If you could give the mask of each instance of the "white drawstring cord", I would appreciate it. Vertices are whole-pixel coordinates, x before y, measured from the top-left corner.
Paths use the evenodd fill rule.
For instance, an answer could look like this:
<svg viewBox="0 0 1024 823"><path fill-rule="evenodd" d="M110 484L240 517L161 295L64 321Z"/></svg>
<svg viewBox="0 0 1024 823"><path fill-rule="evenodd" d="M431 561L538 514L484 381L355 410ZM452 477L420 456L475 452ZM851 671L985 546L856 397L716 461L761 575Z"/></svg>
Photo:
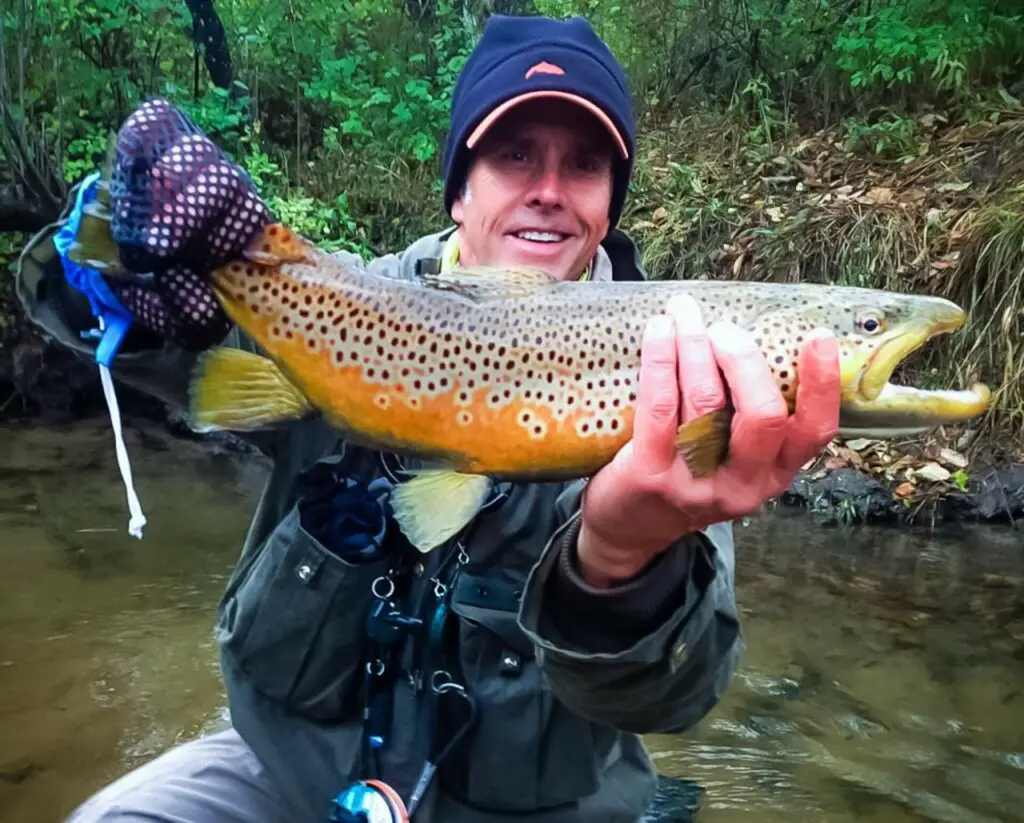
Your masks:
<svg viewBox="0 0 1024 823"><path fill-rule="evenodd" d="M104 396L107 404L115 439L115 448L118 465L125 488L130 515L128 530L130 535L138 539L142 538L142 529L147 522L133 484L130 463L123 440L120 413L112 377L108 367L98 363ZM99 317L100 333L105 332L105 324L102 317Z"/></svg>

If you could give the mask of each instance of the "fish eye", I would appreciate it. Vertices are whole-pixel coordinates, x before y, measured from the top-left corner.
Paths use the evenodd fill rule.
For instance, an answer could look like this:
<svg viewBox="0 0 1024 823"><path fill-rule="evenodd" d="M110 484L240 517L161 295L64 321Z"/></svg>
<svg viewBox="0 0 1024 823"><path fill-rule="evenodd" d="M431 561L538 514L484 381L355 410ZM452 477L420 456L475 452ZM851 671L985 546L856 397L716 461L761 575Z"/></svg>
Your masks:
<svg viewBox="0 0 1024 823"><path fill-rule="evenodd" d="M866 334L875 334L886 330L888 324L884 315L876 311L869 310L859 314L856 320L856 325L858 330Z"/></svg>

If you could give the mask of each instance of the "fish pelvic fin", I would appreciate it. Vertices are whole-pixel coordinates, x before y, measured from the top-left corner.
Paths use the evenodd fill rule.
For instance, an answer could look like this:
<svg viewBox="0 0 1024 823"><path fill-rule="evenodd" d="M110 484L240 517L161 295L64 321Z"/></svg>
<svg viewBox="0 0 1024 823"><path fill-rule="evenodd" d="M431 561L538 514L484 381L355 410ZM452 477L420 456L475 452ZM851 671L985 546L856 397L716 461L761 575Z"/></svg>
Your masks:
<svg viewBox="0 0 1024 823"><path fill-rule="evenodd" d="M197 431L231 430L250 431L265 428L279 422L303 418L315 410L305 396L269 358L238 349L223 347L204 352L199 358L189 386L189 415L191 427Z"/></svg>
<svg viewBox="0 0 1024 823"><path fill-rule="evenodd" d="M713 473L727 458L730 438L731 426L735 412L731 407L706 413L680 426L677 431L676 445L690 472L696 478L705 477Z"/></svg>
<svg viewBox="0 0 1024 823"><path fill-rule="evenodd" d="M411 544L424 554L451 538L467 525L484 506L492 481L484 475L466 474L443 468L435 469L410 470L411 479L401 483L392 490L390 500L395 520Z"/></svg>
<svg viewBox="0 0 1024 823"><path fill-rule="evenodd" d="M312 247L304 238L280 224L274 223L266 226L252 239L242 254L247 259L260 265L273 266L289 263L306 262L309 258L309 253Z"/></svg>
<svg viewBox="0 0 1024 823"><path fill-rule="evenodd" d="M546 272L540 269L528 267L504 267L479 265L480 266L465 266L435 275L421 275L421 280L424 285L438 290L454 292L474 300L502 299L516 297L525 297L535 293L541 289L555 285L558 281Z"/></svg>

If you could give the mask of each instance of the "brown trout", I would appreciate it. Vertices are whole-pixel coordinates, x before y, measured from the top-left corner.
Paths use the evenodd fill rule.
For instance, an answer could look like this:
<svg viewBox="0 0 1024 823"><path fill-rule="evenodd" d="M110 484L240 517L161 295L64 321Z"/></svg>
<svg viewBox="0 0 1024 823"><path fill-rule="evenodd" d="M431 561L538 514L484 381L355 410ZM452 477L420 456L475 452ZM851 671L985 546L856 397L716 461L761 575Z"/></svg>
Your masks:
<svg viewBox="0 0 1024 823"><path fill-rule="evenodd" d="M943 298L828 285L710 281L560 282L537 270L473 267L407 282L351 268L280 225L270 225L257 236L240 258L211 273L212 288L227 314L268 356L223 347L201 354L190 388L190 416L195 429L254 430L319 412L353 442L418 459L438 468L415 470L391 494L395 516L411 543L426 552L460 531L484 504L493 480L542 481L592 476L631 438L644 327L674 293L687 292L699 302L705 324L727 319L753 333L792 412L799 383L798 354L807 334L817 327L830 327L838 339L841 368L841 434L891 438L974 417L988 409L990 390L981 383L965 391L927 391L888 382L896 365L934 336L961 328L966 314ZM679 427L678 448L693 476L706 476L727 459L733 409L730 405Z"/></svg>
<svg viewBox="0 0 1024 823"><path fill-rule="evenodd" d="M541 271L474 267L409 282L356 271L279 225L268 226L240 259L212 273L213 287L227 314L269 355L265 357L224 347L202 355L191 388L191 415L195 428L250 430L319 412L355 442L425 460L442 467L415 472L392 495L396 517L412 543L425 552L459 531L483 504L493 479L541 481L591 476L608 463L631 436L643 332L650 315L662 311L671 294L684 291L696 297L706 323L727 319L753 333L792 412L799 383L798 354L806 335L816 326L830 327L838 338L842 378L841 433L892 437L974 417L987 409L991 392L980 383L967 391L926 391L889 383L894 367L933 336L960 328L966 316L958 306L942 298L827 285L707 281L557 282ZM677 444L692 474L705 477L727 458L732 407L681 425Z"/></svg>

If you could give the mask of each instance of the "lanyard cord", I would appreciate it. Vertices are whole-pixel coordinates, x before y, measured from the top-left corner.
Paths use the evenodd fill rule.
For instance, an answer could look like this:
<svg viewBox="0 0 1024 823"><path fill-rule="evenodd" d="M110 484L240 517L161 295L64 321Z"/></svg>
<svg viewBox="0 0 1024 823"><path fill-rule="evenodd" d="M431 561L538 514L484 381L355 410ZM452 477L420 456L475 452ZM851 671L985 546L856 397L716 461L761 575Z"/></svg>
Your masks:
<svg viewBox="0 0 1024 823"><path fill-rule="evenodd" d="M452 591L461 571L470 561L464 545L479 522L475 517L444 556L429 580L433 585L425 585L408 613L404 614L396 597L396 577L402 584L404 602L408 571L398 563L372 582L372 592L376 600L369 619L369 652L366 670L362 744L362 773L367 777L380 775L380 752L391 722L394 687L400 668L399 661L404 643L412 636L412 672L407 672L415 694L421 698L427 725L428 755L408 803L410 819L426 794L438 768L470 731L477 717L477 701L464 685L452 676L447 658L451 657L452 624L449 620ZM444 742L440 743L441 701L454 698L465 704L465 716ZM492 497L482 508L487 510L507 498L507 491L496 489ZM393 482L401 482L381 455L382 468Z"/></svg>
<svg viewBox="0 0 1024 823"><path fill-rule="evenodd" d="M434 592L436 604L428 629L427 660L432 670L426 696L428 755L407 805L411 819L426 793L438 768L475 724L477 710L476 701L464 685L454 679L446 665L451 647L446 641L448 635L453 633L452 625L449 621L451 592L454 582L463 566L468 562L468 557L460 541L457 554L458 562L447 585L440 582L440 574L436 575ZM441 701L447 696L453 696L465 703L468 711L466 716L443 745L438 750L441 709ZM416 665L417 673L422 672L422 665Z"/></svg>

